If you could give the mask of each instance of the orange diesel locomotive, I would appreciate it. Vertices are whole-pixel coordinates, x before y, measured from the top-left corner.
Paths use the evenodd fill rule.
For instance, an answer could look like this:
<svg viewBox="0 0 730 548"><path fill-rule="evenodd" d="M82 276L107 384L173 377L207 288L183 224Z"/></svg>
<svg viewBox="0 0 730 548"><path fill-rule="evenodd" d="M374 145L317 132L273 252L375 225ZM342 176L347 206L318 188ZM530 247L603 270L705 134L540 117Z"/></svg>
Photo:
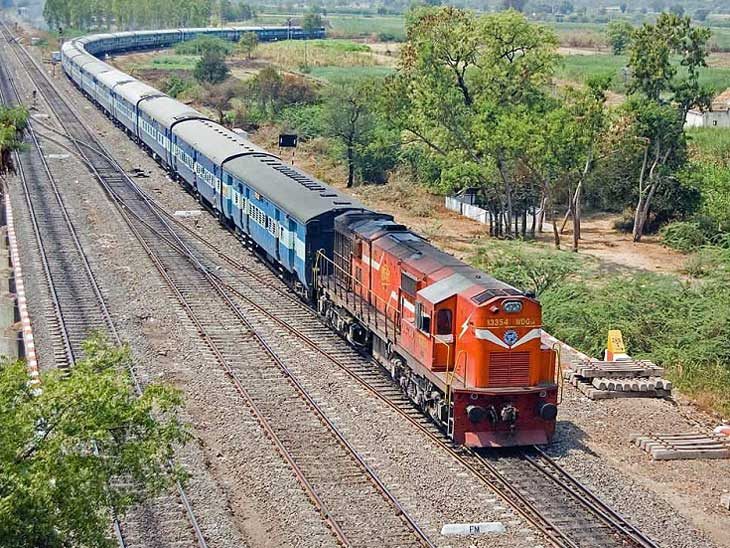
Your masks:
<svg viewBox="0 0 730 548"><path fill-rule="evenodd" d="M331 260L320 252L315 270L317 307L320 313L353 344L367 348L391 374L413 401L441 425L456 443L474 447L499 447L548 443L554 433L557 410L557 386L555 378L555 352L541 343L541 308L537 300L439 250L388 215L361 211L344 213L335 220L334 252Z"/></svg>

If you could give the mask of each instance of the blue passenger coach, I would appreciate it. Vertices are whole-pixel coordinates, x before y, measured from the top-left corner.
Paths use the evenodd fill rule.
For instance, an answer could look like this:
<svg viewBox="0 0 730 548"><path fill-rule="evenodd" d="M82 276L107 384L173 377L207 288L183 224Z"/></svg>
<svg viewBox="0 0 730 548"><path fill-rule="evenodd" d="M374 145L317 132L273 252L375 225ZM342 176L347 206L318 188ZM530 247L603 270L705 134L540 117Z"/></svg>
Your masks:
<svg viewBox="0 0 730 548"><path fill-rule="evenodd" d="M334 218L345 211L356 209L361 211L366 207L352 198L271 156L257 154L237 157L223 164L224 182L234 188L241 196L238 206L242 211L243 231L275 261L279 263L299 280L305 290L311 287L313 267L317 251L321 249L329 252L333 249L334 227Z"/></svg>
<svg viewBox="0 0 730 548"><path fill-rule="evenodd" d="M146 148L172 176L182 182L219 220L249 243L254 245L292 281L292 285L302 294L310 294L314 263L319 249L331 255L334 235L334 218L345 211L366 209L356 200L288 165L240 135L208 119L197 111L145 84L111 67L96 57L119 51L162 47L203 35L236 40L245 32L256 32L262 41L323 37L324 29L309 31L296 27L235 27L113 33L73 40L62 45L62 66L71 79L139 143Z"/></svg>
<svg viewBox="0 0 730 548"><path fill-rule="evenodd" d="M172 129L177 123L187 120L204 118L199 112L167 96L149 96L141 99L138 105L138 137L153 153L164 167L169 168L171 164Z"/></svg>

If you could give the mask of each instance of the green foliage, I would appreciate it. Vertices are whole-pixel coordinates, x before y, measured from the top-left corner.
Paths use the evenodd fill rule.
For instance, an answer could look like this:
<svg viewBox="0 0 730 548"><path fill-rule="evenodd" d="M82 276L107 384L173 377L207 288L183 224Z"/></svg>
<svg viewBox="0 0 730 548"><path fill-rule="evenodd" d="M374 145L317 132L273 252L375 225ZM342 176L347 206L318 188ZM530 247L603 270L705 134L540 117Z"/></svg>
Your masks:
<svg viewBox="0 0 730 548"><path fill-rule="evenodd" d="M575 254L568 252L555 252L526 243L516 242L507 244L494 242L489 245L480 247L477 251L475 262L477 266L496 278L512 285L523 291L531 293L539 297L549 290L561 285L581 268L583 262Z"/></svg>
<svg viewBox="0 0 730 548"><path fill-rule="evenodd" d="M663 244L669 247L686 253L696 250L706 243L706 236L697 222L674 222L663 227L661 231L661 239Z"/></svg>
<svg viewBox="0 0 730 548"><path fill-rule="evenodd" d="M632 77L629 88L630 93L641 92L652 100L658 101L665 92L673 92L678 100L683 88L690 86L688 90L695 95L685 98L692 103L689 107L694 106L700 91L696 86L699 68L705 66L706 46L711 34L709 29L692 26L690 18L674 14L661 13L655 24L645 24L633 33L629 64L632 70ZM671 61L672 53L682 56L680 64L689 70L689 78L685 81L676 81L677 67Z"/></svg>
<svg viewBox="0 0 730 548"><path fill-rule="evenodd" d="M165 83L163 90L164 92L174 98L178 97L192 88L194 84L191 80L182 78L173 74Z"/></svg>
<svg viewBox="0 0 730 548"><path fill-rule="evenodd" d="M0 105L0 176L15 172L15 168L12 156L14 152L23 148L23 136L28 124L28 111L23 106L19 107L11 108Z"/></svg>
<svg viewBox="0 0 730 548"><path fill-rule="evenodd" d="M112 347L101 338L93 338L85 344L85 359L76 364L70 375L65 376L58 371L41 374L41 392L35 395L28 383L28 375L22 363L1 363L0 368L0 530L1 545L8 547L44 546L49 548L115 546L109 537L110 505L122 514L134 503L158 493L183 477L181 470L168 470L166 464L172 453L172 447L185 442L190 436L175 415L182 404L179 392L160 385L148 385L139 398L135 396L126 368L131 358L128 349Z"/></svg>
<svg viewBox="0 0 730 548"><path fill-rule="evenodd" d="M200 60L200 56L190 55L161 55L152 59L149 64L143 65L138 68L146 69L146 68L166 70L173 70L192 71Z"/></svg>
<svg viewBox="0 0 730 548"><path fill-rule="evenodd" d="M220 0L220 17L223 22L244 21L252 19L256 15L253 8L247 4L240 2L231 2L231 0Z"/></svg>
<svg viewBox="0 0 730 548"><path fill-rule="evenodd" d="M621 55L627 48L630 42L632 33L634 29L632 25L627 21L619 19L615 19L609 23L606 28L606 33L614 55Z"/></svg>
<svg viewBox="0 0 730 548"><path fill-rule="evenodd" d="M246 32L240 37L238 44L238 49L246 53L248 59L251 59L254 51L258 44L258 35L254 32Z"/></svg>
<svg viewBox="0 0 730 548"><path fill-rule="evenodd" d="M311 32L317 30L323 26L323 21L321 16L316 8L309 10L305 15L302 21L301 25L304 31Z"/></svg>
<svg viewBox="0 0 730 548"><path fill-rule="evenodd" d="M395 70L387 66L351 66L345 67L325 66L323 67L310 67L309 73L312 77L333 82L345 80L374 79L383 78L393 73Z"/></svg>
<svg viewBox="0 0 730 548"><path fill-rule="evenodd" d="M175 45L174 50L178 55L202 55L208 52L212 52L224 57L231 54L234 48L233 43L214 36L199 36L191 40L182 42Z"/></svg>
<svg viewBox="0 0 730 548"><path fill-rule="evenodd" d="M512 230L512 217L524 209L535 208L540 188L549 188L551 182L576 166L566 166L582 154L578 149L586 142L574 132L582 131L578 124L569 122L568 106L564 111L547 88L558 61L555 34L545 27L528 22L524 16L512 10L497 14L478 15L451 7L421 8L409 14L407 29L408 43L402 48L401 65L397 74L386 80L387 103L384 110L409 141L427 149L446 169L441 171L443 188L455 188L461 178L463 186L478 186L495 207L504 208L505 228L508 233Z"/></svg>
<svg viewBox="0 0 730 548"><path fill-rule="evenodd" d="M280 119L285 131L290 131L298 134L300 139L309 139L320 136L324 134L324 129L322 121L322 106L319 104L295 104L283 108L280 114Z"/></svg>
<svg viewBox="0 0 730 548"><path fill-rule="evenodd" d="M375 33L386 33L397 41L402 41L405 37L404 17L400 16L373 16L369 17L346 15L337 15L329 14L326 20L332 29L327 32L333 36L353 38L359 38L368 37Z"/></svg>
<svg viewBox="0 0 730 548"><path fill-rule="evenodd" d="M387 172L395 166L399 144L399 134L393 127L385 123L385 119L377 112L376 104L380 83L375 80L366 80L354 81L345 80L334 83L324 90L323 99L322 122L325 135L333 139L339 146L337 150L347 163L348 170L347 187L353 187L356 175L363 181L381 183L387 181Z"/></svg>
<svg viewBox="0 0 730 548"><path fill-rule="evenodd" d="M92 29L125 29L197 27L208 26L212 10L213 0L151 0L143 2L129 0L110 2L101 2L93 0L46 0L43 13L45 18L51 28L67 28L72 27L86 31Z"/></svg>
<svg viewBox="0 0 730 548"><path fill-rule="evenodd" d="M199 83L218 84L226 80L230 72L227 66L223 55L213 50L208 50L202 56L195 66L193 73L194 77Z"/></svg>
<svg viewBox="0 0 730 548"><path fill-rule="evenodd" d="M685 289L676 281L667 277L643 274L631 276L606 276L602 281L581 279L562 284L542 296L544 325L552 334L592 356L599 357L604 349L606 334L609 329L621 329L630 352L634 356L646 355L654 350L658 335L666 324L667 315L676 310L678 302L682 300Z"/></svg>

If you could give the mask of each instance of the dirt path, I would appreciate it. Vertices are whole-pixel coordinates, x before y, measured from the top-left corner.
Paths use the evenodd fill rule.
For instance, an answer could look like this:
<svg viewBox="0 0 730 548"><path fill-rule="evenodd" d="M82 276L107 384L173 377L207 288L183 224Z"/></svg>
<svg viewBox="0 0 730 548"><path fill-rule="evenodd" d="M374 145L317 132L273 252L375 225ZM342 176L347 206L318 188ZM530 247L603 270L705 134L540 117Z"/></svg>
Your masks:
<svg viewBox="0 0 730 548"><path fill-rule="evenodd" d="M617 270L626 268L634 270L665 273L681 273L686 256L661 244L658 236L645 236L640 243L633 242L631 234L619 232L613 228L613 224L620 216L612 214L597 214L584 218L582 223L581 240L579 247L579 253L595 257L602 261L608 268ZM572 242L572 230L569 223L561 240L563 249L570 249ZM553 240L552 231L541 235L540 240L552 246ZM547 226L550 231L553 227Z"/></svg>

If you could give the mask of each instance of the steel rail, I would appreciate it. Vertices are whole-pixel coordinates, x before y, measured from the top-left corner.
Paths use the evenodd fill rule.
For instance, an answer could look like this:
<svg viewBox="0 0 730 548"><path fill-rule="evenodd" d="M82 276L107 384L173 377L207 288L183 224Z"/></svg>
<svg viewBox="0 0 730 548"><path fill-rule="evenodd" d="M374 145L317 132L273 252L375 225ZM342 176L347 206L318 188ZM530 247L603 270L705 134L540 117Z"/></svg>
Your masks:
<svg viewBox="0 0 730 548"><path fill-rule="evenodd" d="M41 146L32 127L33 122L29 121L28 133L32 136L34 146L38 151L54 193L72 236L75 247L83 262L85 274L93 288L95 297L101 309L106 326L115 344L121 344L121 340L83 248L78 238L77 232L71 221L55 180L43 154ZM34 229L41 253L43 263L53 300L54 308L57 312L64 336L64 343L68 349L69 366L76 362L76 353L71 345L58 301L55 284L50 274L49 262L41 240L36 217L26 182L22 179ZM176 479L175 487L186 511L187 516L195 535L199 548L207 548L207 543L198 523L188 498L181 483ZM22 63L13 45L18 47L45 77L45 73L37 67L33 58L22 47L7 28L5 21L0 20L1 32L30 77L34 81L26 64ZM121 524L115 510L113 513L113 528L118 542L122 548L127 548L121 528ZM132 365L130 363L127 368L136 394L139 398L143 392L141 384ZM0 70L12 87L19 103L20 95L10 75L6 73L5 65ZM173 461L167 460L168 469L173 467ZM91 165L86 159L87 168Z"/></svg>
<svg viewBox="0 0 730 548"><path fill-rule="evenodd" d="M157 255L146 242L134 225L133 217L151 230L158 232L130 209L123 207L123 199L115 190L105 183L104 178L94 166L92 161L79 149L79 140L72 137L82 157L86 158L87 166L92 167L96 177L112 197L123 217L190 318L196 325L202 338L224 368L238 390L248 401L250 407L267 433L274 441L311 496L340 541L344 544L348 544L346 536L332 516L332 512L325 505L301 471L297 463L289 453L245 389L211 338L207 333L184 296L171 278ZM175 233L159 213L155 213L159 220L177 242L171 242L167 239L168 245L172 244L182 254L207 278L211 286L228 305L234 313L238 315L242 325L251 331L258 340L262 347L284 372L310 406L316 411L320 418L347 451L359 464L384 498L390 502L424 546L435 546L377 476L373 470L346 439L333 422L329 420L321 409L298 381L293 377L284 363L225 293L204 265L198 260L197 256ZM96 147L83 143L88 148L95 149L98 154L104 156L120 173L129 185L146 201L145 197L137 185L131 180L114 159L93 136L78 116L74 115L75 120L96 143ZM56 92L59 102L63 102L72 114L73 110L56 90L54 84L48 83L51 90ZM150 211L156 212L157 208L150 204ZM157 233L158 238L165 239L163 235ZM34 64L35 60L25 53Z"/></svg>

